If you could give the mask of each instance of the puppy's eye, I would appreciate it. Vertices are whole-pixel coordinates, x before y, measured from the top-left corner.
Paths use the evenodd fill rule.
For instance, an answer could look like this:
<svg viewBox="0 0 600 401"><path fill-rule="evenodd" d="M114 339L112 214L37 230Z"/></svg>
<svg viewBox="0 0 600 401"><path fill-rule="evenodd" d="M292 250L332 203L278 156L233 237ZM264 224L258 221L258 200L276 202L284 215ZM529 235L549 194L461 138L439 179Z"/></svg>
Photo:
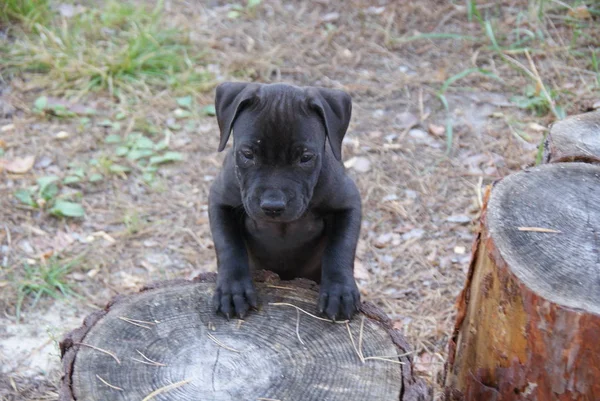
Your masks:
<svg viewBox="0 0 600 401"><path fill-rule="evenodd" d="M247 160L252 160L254 157L254 153L249 149L242 149L241 152L244 158L249 159Z"/></svg>
<svg viewBox="0 0 600 401"><path fill-rule="evenodd" d="M306 163L312 160L314 156L314 155L309 153L305 153L301 156L300 161L302 163Z"/></svg>

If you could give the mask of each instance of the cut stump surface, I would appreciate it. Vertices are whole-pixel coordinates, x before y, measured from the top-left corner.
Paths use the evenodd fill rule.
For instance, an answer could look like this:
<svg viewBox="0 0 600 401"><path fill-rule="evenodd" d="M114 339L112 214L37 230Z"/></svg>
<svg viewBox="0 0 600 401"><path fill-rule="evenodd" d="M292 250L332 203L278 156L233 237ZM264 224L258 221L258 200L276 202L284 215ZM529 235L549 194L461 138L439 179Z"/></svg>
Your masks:
<svg viewBox="0 0 600 401"><path fill-rule="evenodd" d="M348 324L321 320L296 309L292 305L314 314L318 294L316 284L303 280L281 282L272 277L256 284L263 305L244 320L227 320L214 314L211 303L214 286L214 276L208 276L194 282L182 281L164 283L131 296L117 298L104 310L88 317L82 327L67 335L61 344L65 373L61 390L61 400L216 400L220 401L259 400L347 401L356 400L424 400L427 392L422 382L413 378L407 344L376 309L368 305Z"/></svg>
<svg viewBox="0 0 600 401"><path fill-rule="evenodd" d="M467 282L458 302L459 310L454 334L451 339L446 374L447 400L479 401L544 400L570 401L600 400L600 239L600 166L582 163L559 163L543 165L506 177L488 191L479 235L474 245L472 262Z"/></svg>
<svg viewBox="0 0 600 401"><path fill-rule="evenodd" d="M556 122L551 128L550 132L544 144L544 162L583 162L600 163L600 110L583 114L571 116L561 121Z"/></svg>

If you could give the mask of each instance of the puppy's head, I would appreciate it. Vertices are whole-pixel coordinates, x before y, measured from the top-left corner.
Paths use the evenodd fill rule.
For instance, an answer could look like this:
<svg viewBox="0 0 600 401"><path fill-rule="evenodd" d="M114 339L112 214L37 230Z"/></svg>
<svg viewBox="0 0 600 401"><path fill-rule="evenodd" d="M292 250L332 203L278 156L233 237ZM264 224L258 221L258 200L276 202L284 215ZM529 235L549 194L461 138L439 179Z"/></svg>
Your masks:
<svg viewBox="0 0 600 401"><path fill-rule="evenodd" d="M298 219L306 210L312 197L326 153L327 141L334 157L340 161L342 141L350 121L351 109L351 99L347 93L336 90L310 87L304 88L281 84L223 83L217 87L215 103L217 118L221 133L219 151L224 149L233 130L233 149L235 161L235 173L240 185L245 210L254 219L283 222L288 222Z"/></svg>

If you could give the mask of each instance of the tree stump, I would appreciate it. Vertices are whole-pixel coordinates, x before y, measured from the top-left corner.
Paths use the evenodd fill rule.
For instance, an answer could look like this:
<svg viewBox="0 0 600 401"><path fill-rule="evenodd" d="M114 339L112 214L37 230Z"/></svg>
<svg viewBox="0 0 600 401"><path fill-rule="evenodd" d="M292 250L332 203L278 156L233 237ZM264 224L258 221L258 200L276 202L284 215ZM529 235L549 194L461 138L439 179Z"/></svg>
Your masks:
<svg viewBox="0 0 600 401"><path fill-rule="evenodd" d="M600 166L582 163L558 163L543 165L508 176L487 191L479 233L474 244L471 264L466 285L458 301L458 314L455 329L450 341L445 383L447 400L486 401L536 400L541 401L600 400L600 249Z"/></svg>
<svg viewBox="0 0 600 401"><path fill-rule="evenodd" d="M557 122L552 126L544 144L544 154L543 159L546 163L553 162L569 162L578 161L585 162L600 163L600 110L569 117L564 120Z"/></svg>
<svg viewBox="0 0 600 401"><path fill-rule="evenodd" d="M399 333L393 330L388 319L372 306L365 304L360 314L348 323L334 323L308 314L315 315L318 287L308 280L280 281L275 275L263 273L256 286L263 306L243 320L228 320L215 314L211 304L215 275L206 275L194 281L173 281L151 286L134 295L117 297L105 309L86 318L83 326L68 334L61 343L64 372L59 400L190 400L224 401L261 400L302 401L426 400L427 391L422 381L413 376L407 343Z"/></svg>

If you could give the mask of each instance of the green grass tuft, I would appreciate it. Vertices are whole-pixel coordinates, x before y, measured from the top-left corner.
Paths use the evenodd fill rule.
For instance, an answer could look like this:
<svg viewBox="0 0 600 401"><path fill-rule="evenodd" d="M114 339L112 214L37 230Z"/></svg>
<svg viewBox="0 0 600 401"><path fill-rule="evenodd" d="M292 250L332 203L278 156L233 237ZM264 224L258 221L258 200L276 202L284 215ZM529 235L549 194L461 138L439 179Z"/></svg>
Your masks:
<svg viewBox="0 0 600 401"><path fill-rule="evenodd" d="M48 21L50 14L50 10L48 0L2 0L3 5L0 5L0 25L15 22L22 23L29 29L35 24L44 23Z"/></svg>
<svg viewBox="0 0 600 401"><path fill-rule="evenodd" d="M78 259L65 263L55 256L53 256L40 265L32 265L25 263L23 267L23 276L16 281L17 293L16 318L19 320L24 301L31 298L31 303L30 307L34 308L42 297L49 297L57 299L62 297L76 295L67 281L67 275L78 261Z"/></svg>
<svg viewBox="0 0 600 401"><path fill-rule="evenodd" d="M116 96L173 88L185 92L195 92L210 88L211 76L200 66L204 52L194 49L189 42L187 33L181 29L165 27L160 6L151 11L115 1L109 1L102 9L89 8L77 15L67 18L55 15L48 24L34 23L34 33L21 35L5 52L0 65L12 73L44 74L38 76L38 81L57 92L78 94L96 90L106 90Z"/></svg>

